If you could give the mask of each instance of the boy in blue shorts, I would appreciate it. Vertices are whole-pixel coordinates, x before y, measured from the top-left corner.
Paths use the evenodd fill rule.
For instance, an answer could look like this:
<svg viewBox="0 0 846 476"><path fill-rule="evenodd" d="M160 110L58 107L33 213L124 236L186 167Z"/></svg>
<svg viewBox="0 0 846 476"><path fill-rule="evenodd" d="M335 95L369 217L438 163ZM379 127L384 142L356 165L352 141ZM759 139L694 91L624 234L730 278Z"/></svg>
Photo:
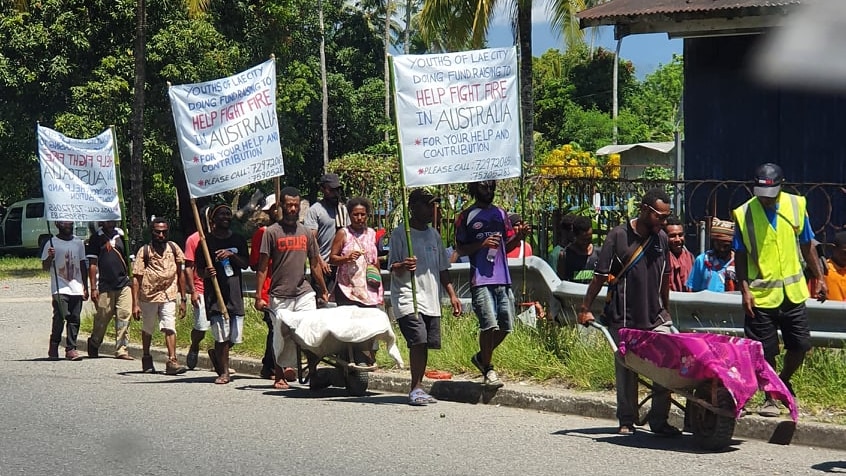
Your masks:
<svg viewBox="0 0 846 476"><path fill-rule="evenodd" d="M469 257L472 275L471 281L472 307L479 321L480 331L479 339L480 351L471 358L471 362L477 367L483 376L484 385L495 387L504 386L491 364L493 352L512 330L515 306L506 254L517 246L531 231L529 226L521 227L517 232L512 226L505 211L492 204L496 188L496 181L490 180L468 184L468 191L475 200L471 206L460 213L455 222L456 250L460 255Z"/></svg>

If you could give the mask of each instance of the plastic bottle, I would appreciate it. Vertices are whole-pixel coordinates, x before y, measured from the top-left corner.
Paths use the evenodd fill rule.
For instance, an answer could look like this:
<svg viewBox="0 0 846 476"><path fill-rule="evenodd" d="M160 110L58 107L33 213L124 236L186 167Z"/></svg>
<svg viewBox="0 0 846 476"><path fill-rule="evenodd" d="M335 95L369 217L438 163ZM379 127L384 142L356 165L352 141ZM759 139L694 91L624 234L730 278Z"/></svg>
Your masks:
<svg viewBox="0 0 846 476"><path fill-rule="evenodd" d="M498 248L488 248L487 255L486 254L487 261L493 263L495 260L499 249ZM499 234L495 235L499 237Z"/></svg>
<svg viewBox="0 0 846 476"><path fill-rule="evenodd" d="M221 264L224 270L225 276L230 277L234 275L234 271L231 265L230 260L228 257L221 260Z"/></svg>

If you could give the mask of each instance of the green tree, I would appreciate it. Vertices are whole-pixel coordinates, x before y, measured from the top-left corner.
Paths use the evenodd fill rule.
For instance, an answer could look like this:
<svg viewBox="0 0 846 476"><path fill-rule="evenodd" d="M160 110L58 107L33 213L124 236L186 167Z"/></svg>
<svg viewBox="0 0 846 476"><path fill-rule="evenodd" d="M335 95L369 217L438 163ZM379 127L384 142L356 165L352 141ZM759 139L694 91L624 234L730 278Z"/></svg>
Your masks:
<svg viewBox="0 0 846 476"><path fill-rule="evenodd" d="M644 80L630 91L626 100L627 106L631 112L641 118L649 128L646 139L652 141L666 141L673 140L673 134L677 127L680 131L683 126L683 122L679 120L683 86L684 61L682 55L674 55L672 61L666 65L662 65L654 72L646 76Z"/></svg>
<svg viewBox="0 0 846 476"><path fill-rule="evenodd" d="M99 66L100 58L90 53L101 45L120 42L127 46L132 38L117 24L133 11L123 6L94 2L48 0L16 8L7 2L0 3L0 98L0 148L3 152L0 162L5 174L15 179L0 181L0 201L7 202L41 194L41 188L36 153L35 125L39 122L46 126L56 128L54 117L66 109L72 98L69 87L89 78ZM102 133L103 122L93 132ZM117 80L108 87L120 87ZM93 100L103 98L99 93ZM75 131L65 131L71 136Z"/></svg>
<svg viewBox="0 0 846 476"><path fill-rule="evenodd" d="M613 97L613 79L614 52L599 47L591 54L585 47L576 51L577 56L569 60L572 65L567 72L566 78L574 87L572 98L576 103L587 109L596 108L601 111L610 113L612 109ZM618 74L618 86L620 93L620 108L625 107L626 103L625 99L636 83L634 66L630 61L620 60L620 66Z"/></svg>
<svg viewBox="0 0 846 476"><path fill-rule="evenodd" d="M129 223L130 237L136 240L141 236L144 228L144 190L143 186L144 178L144 128L145 94L147 77L146 60L147 28L147 11L146 0L135 0L135 34L133 50L134 68L133 99L132 106L130 143L131 147L130 166L130 218ZM201 14L208 8L208 0L185 0L185 5L189 14L194 17Z"/></svg>

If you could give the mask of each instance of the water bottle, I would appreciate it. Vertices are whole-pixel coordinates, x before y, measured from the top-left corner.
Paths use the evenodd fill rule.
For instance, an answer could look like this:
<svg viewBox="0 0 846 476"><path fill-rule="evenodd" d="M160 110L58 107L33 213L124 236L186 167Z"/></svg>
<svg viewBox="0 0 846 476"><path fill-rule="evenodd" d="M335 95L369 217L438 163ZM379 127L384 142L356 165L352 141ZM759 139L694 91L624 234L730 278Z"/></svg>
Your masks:
<svg viewBox="0 0 846 476"><path fill-rule="evenodd" d="M489 262L493 263L495 260L499 249L498 247L496 248L488 248L486 257L488 262ZM499 236L498 232L495 236Z"/></svg>
<svg viewBox="0 0 846 476"><path fill-rule="evenodd" d="M234 275L234 271L231 265L230 260L228 257L221 260L221 264L224 270L225 276L230 277Z"/></svg>

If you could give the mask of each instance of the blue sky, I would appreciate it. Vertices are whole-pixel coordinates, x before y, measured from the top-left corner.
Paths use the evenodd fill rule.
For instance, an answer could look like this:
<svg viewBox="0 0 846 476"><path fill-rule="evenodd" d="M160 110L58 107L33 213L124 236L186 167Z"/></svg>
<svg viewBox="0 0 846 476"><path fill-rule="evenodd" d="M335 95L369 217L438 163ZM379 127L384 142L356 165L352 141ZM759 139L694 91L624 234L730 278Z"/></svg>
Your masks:
<svg viewBox="0 0 846 476"><path fill-rule="evenodd" d="M641 78L657 69L658 65L670 63L673 53L682 54L683 46L682 40L678 39L670 40L667 35L663 34L633 35L624 37L621 48L621 57L633 62L635 66L637 77ZM533 13L533 56L539 56L552 47L564 51L563 39L551 30L550 24L546 20L545 2L541 1L536 3ZM489 30L488 41L488 47L502 47L514 45L509 20L503 15L496 16ZM612 27L601 27L595 39L593 44L613 51L616 47ZM586 38L590 37L590 31L586 31Z"/></svg>

